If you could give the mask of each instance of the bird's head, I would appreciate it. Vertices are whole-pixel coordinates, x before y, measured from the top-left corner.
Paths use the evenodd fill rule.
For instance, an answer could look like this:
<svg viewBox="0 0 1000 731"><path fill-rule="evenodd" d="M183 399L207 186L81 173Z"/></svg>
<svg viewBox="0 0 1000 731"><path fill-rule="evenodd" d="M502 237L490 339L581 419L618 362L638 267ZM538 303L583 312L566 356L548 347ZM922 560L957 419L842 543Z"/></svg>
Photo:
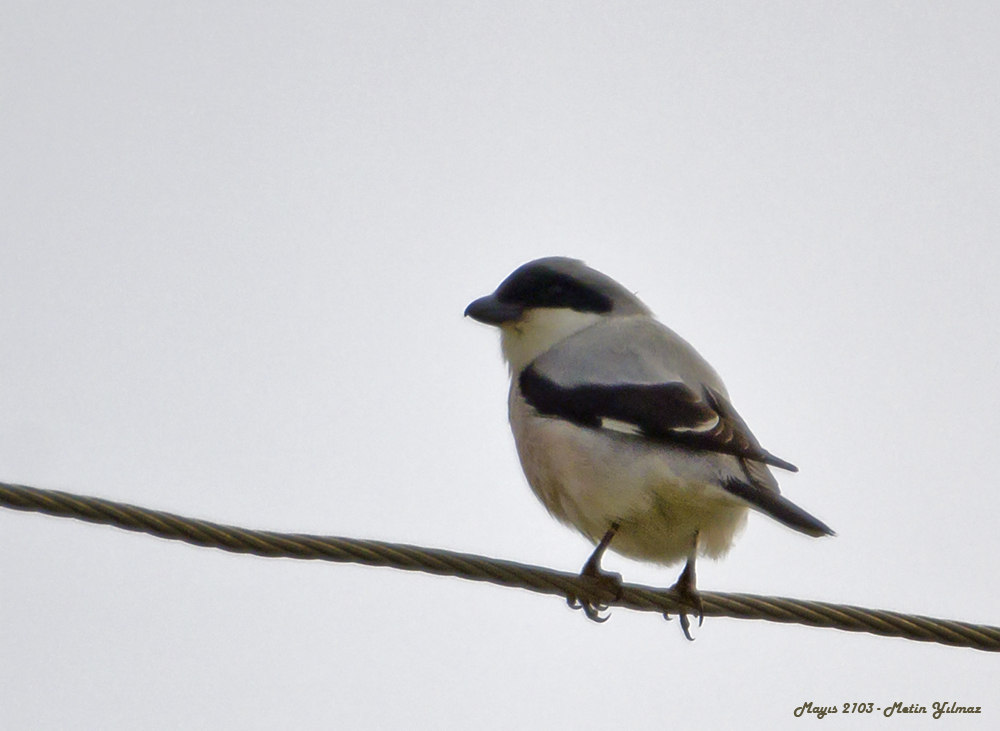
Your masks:
<svg viewBox="0 0 1000 731"><path fill-rule="evenodd" d="M492 294L476 299L465 309L465 315L483 323L501 328L503 354L513 372L518 372L555 344L605 318L651 314L636 296L614 280L578 260L562 257L548 257L526 263L509 275Z"/></svg>

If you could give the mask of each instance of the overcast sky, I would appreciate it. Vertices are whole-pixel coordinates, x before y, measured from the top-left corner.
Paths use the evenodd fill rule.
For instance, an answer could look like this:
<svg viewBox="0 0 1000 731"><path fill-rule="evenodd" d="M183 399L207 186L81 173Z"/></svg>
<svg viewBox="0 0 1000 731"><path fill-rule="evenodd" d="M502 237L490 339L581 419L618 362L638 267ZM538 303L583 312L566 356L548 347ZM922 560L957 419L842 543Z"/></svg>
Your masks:
<svg viewBox="0 0 1000 731"><path fill-rule="evenodd" d="M726 560L699 564L701 589L796 596L1000 625L1000 477L1000 9L989 1L942 3L247 3L5 3L0 39L0 480L83 493L247 527L403 541L578 571L592 547L549 517L524 483L506 422L506 377L494 331L462 317L464 307L529 258L574 255L624 283L717 367L741 413L766 448L801 468L781 477L783 493L838 531L836 539L809 539L756 514ZM0 724L4 729L539 728L800 728L792 710L804 703L959 701L983 708L954 727L994 729L1000 714L996 655L893 639L729 619L708 619L688 644L675 623L618 609L599 627L555 597L385 569L236 556L68 520L0 510ZM605 566L636 582L670 586L679 572L608 556ZM888 719L838 714L825 724L872 729ZM925 716L905 721L911 728L945 727Z"/></svg>

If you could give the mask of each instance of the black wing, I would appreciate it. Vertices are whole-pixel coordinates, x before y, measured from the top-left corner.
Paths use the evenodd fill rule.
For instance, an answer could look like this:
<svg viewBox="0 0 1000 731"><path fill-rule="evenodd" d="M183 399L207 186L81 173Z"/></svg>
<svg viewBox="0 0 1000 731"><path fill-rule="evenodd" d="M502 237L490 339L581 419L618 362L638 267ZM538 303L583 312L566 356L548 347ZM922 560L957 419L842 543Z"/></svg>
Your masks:
<svg viewBox="0 0 1000 731"><path fill-rule="evenodd" d="M579 385L563 386L531 365L524 369L519 376L519 387L526 401L542 415L558 417L584 427L601 428L611 423L653 440L736 456L796 472L796 467L764 450L732 406L722 394L706 385L700 395L683 382L673 381L651 384L615 384L587 383Z"/></svg>

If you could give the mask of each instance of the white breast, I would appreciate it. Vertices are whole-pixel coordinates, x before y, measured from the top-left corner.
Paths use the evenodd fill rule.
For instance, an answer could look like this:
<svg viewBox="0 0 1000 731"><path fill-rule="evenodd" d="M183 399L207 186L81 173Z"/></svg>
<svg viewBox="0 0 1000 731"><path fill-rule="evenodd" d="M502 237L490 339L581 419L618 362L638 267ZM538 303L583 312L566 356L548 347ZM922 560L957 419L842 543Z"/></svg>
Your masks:
<svg viewBox="0 0 1000 731"><path fill-rule="evenodd" d="M695 452L654 442L613 429L595 429L576 426L560 419L540 416L523 400L514 376L509 396L509 416L520 460L531 489L554 517L572 526L596 543L614 522L620 525L610 549L630 557L669 565L689 556L696 531L701 552L715 559L725 553L746 521L747 507L718 486L727 474L741 474L735 457L707 452Z"/></svg>

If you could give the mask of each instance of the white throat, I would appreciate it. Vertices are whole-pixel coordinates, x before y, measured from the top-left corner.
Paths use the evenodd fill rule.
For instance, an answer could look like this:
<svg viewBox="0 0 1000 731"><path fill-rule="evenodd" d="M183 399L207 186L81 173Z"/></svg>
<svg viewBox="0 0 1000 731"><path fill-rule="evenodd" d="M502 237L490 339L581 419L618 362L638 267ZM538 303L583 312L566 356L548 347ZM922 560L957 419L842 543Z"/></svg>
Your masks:
<svg viewBox="0 0 1000 731"><path fill-rule="evenodd" d="M505 324L501 327L501 346L503 355L509 366L512 373L517 373L560 341L596 323L603 317L599 314L579 312L566 308L540 308L527 311L519 321Z"/></svg>

